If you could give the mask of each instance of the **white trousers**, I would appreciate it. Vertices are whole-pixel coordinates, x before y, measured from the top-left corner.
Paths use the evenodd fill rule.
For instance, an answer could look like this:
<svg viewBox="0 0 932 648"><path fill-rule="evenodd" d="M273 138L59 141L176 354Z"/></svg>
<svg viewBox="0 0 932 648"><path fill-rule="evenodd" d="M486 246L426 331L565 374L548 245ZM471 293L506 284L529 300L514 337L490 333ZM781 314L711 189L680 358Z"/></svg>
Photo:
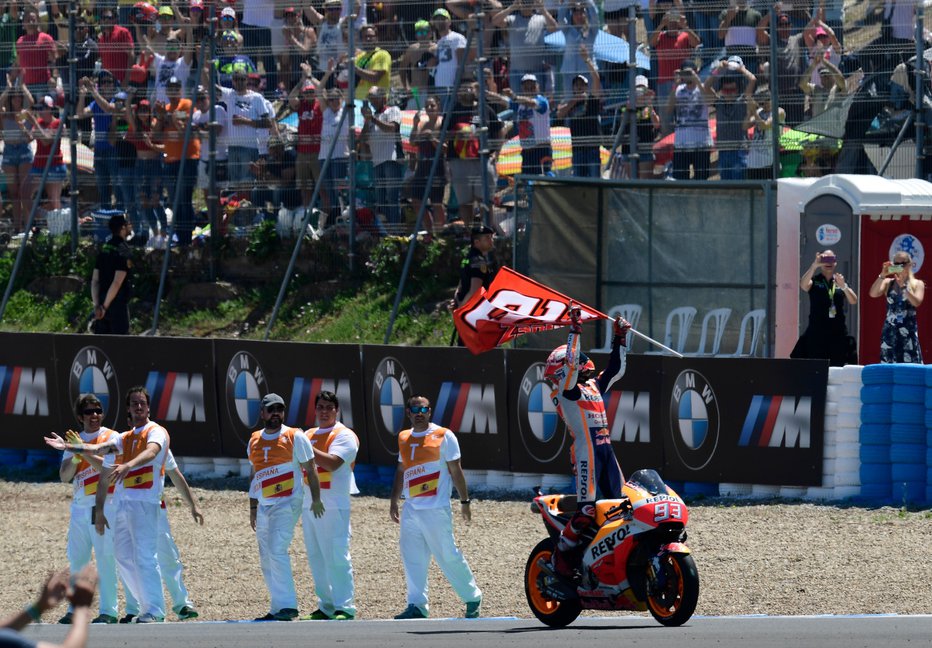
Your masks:
<svg viewBox="0 0 932 648"><path fill-rule="evenodd" d="M159 517L160 504L131 500L121 499L115 507L114 530L114 547L121 578L134 598L139 601L141 613L164 617L164 598L157 554Z"/></svg>
<svg viewBox="0 0 932 648"><path fill-rule="evenodd" d="M298 609L297 600L289 551L297 521L301 513L302 497L292 497L283 501L272 504L259 504L256 523L256 535L258 544L261 569L270 595L270 612L274 614L285 608Z"/></svg>
<svg viewBox="0 0 932 648"><path fill-rule="evenodd" d="M327 509L321 518L315 518L311 510L305 507L302 513L302 528L309 566L313 577L315 590L318 600L318 608L323 612L332 616L335 611L340 610L355 615L356 611L354 600L354 577L350 553L351 526L350 525L350 510Z"/></svg>
<svg viewBox="0 0 932 648"><path fill-rule="evenodd" d="M117 572L112 529L105 529L104 536L98 535L91 521L92 507L72 505L67 540L67 556L71 572L76 573L90 562L92 549L97 567L99 579L99 613L116 617L118 612L117 599Z"/></svg>
<svg viewBox="0 0 932 648"><path fill-rule="evenodd" d="M452 512L448 506L438 508L416 509L406 505L402 511L400 527L400 551L405 570L407 587L407 603L428 610L428 569L432 555L459 598L465 603L479 600L482 594L476 583L475 578L467 562L455 542L453 534Z"/></svg>
<svg viewBox="0 0 932 648"><path fill-rule="evenodd" d="M162 579L172 601L172 609L176 614L185 606L193 607L182 578L183 574L183 566L180 560L180 554L171 532L166 509L159 507L159 516L157 557ZM124 581L124 589L126 600L126 614L139 615L139 605Z"/></svg>

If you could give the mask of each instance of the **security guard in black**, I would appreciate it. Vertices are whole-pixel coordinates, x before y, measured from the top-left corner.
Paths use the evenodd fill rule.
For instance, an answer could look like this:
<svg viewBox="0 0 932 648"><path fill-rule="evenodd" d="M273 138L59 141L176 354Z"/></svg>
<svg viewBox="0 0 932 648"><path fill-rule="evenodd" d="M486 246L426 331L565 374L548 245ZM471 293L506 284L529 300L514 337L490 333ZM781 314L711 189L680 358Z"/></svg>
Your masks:
<svg viewBox="0 0 932 648"><path fill-rule="evenodd" d="M113 334L124 335L129 334L129 316L128 305L131 292L130 272L132 267L131 250L125 239L132 230L124 214L112 216L109 223L111 237L101 248L96 260L91 283L91 291L94 304L94 332L101 334Z"/></svg>
<svg viewBox="0 0 932 648"><path fill-rule="evenodd" d="M471 246L463 262L460 277L460 281L454 297L456 307L462 306L480 288L488 288L498 270L498 265L492 253L494 246L493 238L494 230L486 225L478 224L473 227L471 233Z"/></svg>

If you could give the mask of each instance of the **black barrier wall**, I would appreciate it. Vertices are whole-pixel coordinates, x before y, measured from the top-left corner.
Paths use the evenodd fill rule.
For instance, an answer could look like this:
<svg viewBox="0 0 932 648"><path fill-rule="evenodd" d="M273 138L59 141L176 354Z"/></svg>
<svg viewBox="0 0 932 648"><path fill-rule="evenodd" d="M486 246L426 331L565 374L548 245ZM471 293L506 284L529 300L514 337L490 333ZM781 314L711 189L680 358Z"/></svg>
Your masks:
<svg viewBox="0 0 932 648"><path fill-rule="evenodd" d="M126 428L123 398L128 387L145 384L151 395L151 417L169 429L173 451L180 456L244 456L248 435L258 427L259 400L273 390L287 402L286 424L307 429L315 424L314 398L321 389L338 393L343 420L361 439L359 462L392 465L396 460L396 433L410 425L405 412L406 399L417 392L433 402L433 421L456 432L462 446L464 467L537 473L569 473L569 438L541 376L546 352L499 349L477 356L459 348L322 345L254 341L0 333L0 447L43 448L42 436L77 425L71 406L78 393L94 392L106 406L105 425L121 430ZM615 384L606 401L613 444L624 471L653 467L672 480L820 486L822 470L823 427L828 369L825 361L756 359L674 358L630 353L625 376ZM599 369L606 364L606 355L592 356Z"/></svg>

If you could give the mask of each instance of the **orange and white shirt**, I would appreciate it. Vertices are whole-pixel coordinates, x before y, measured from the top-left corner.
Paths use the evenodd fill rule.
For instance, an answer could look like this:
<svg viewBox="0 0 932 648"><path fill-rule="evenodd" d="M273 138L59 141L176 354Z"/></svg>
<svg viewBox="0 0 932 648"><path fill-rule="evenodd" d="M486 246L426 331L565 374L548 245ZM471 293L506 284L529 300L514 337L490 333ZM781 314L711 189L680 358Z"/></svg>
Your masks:
<svg viewBox="0 0 932 648"><path fill-rule="evenodd" d="M116 496L122 500L142 501L159 504L161 500L164 478L165 463L169 448L170 439L166 429L154 422L149 421L145 425L120 434L117 442L118 455L107 455L105 465L110 466L129 462L142 453L149 443L157 443L160 448L154 459L130 470L117 485Z"/></svg>
<svg viewBox="0 0 932 648"><path fill-rule="evenodd" d="M427 430L419 433L407 428L398 434L399 459L404 471L403 495L407 498L406 506L418 509L449 507L453 484L446 462L458 460L461 456L458 441L452 431L431 423Z"/></svg>
<svg viewBox="0 0 932 648"><path fill-rule="evenodd" d="M359 493L354 477L353 467L359 448L358 436L349 428L338 422L335 426L328 428L310 428L305 433L313 448L340 458L344 461L339 468L332 472L325 470L318 462L317 471L320 484L321 500L327 510L334 509L347 510L351 509L350 496ZM303 480L306 506L310 506L311 501L310 490L306 480Z"/></svg>
<svg viewBox="0 0 932 648"><path fill-rule="evenodd" d="M265 429L253 432L249 441L247 455L255 472L249 491L250 498L258 499L261 504L271 504L302 495L301 489L296 487L303 474L300 464L310 461L313 456L313 449L307 437L300 429L283 426L271 434Z"/></svg>
<svg viewBox="0 0 932 648"><path fill-rule="evenodd" d="M82 457L77 467L72 481L73 485L73 505L85 508L94 506L98 486L101 474ZM119 433L102 426L97 433L82 432L80 434L83 442L89 444L105 443ZM62 462L69 461L75 456L73 452L65 450L62 457ZM112 495L115 487L111 484L108 495Z"/></svg>

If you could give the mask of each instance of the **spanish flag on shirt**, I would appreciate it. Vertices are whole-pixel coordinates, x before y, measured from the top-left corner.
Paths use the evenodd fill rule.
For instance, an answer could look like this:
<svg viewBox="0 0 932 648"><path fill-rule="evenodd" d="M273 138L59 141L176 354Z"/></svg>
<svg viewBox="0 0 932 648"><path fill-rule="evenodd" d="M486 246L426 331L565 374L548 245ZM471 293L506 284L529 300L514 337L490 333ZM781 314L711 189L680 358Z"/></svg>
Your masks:
<svg viewBox="0 0 932 648"><path fill-rule="evenodd" d="M422 475L409 481L409 497L425 497L437 495L437 491L440 475L439 471L433 473Z"/></svg>
<svg viewBox="0 0 932 648"><path fill-rule="evenodd" d="M148 465L131 471L127 473L123 480L124 488L135 489L148 489L152 488L154 475L154 466Z"/></svg>
<svg viewBox="0 0 932 648"><path fill-rule="evenodd" d="M262 491L262 496L266 498L279 497L285 497L292 494L294 486L294 473L289 471L264 480L261 485Z"/></svg>
<svg viewBox="0 0 932 648"><path fill-rule="evenodd" d="M329 471L327 471L318 466L317 471L321 489L331 489L332 473Z"/></svg>
<svg viewBox="0 0 932 648"><path fill-rule="evenodd" d="M98 473L84 480L84 496L92 496L96 494L100 477L100 473ZM112 483L107 490L111 495L114 491L114 486Z"/></svg>

